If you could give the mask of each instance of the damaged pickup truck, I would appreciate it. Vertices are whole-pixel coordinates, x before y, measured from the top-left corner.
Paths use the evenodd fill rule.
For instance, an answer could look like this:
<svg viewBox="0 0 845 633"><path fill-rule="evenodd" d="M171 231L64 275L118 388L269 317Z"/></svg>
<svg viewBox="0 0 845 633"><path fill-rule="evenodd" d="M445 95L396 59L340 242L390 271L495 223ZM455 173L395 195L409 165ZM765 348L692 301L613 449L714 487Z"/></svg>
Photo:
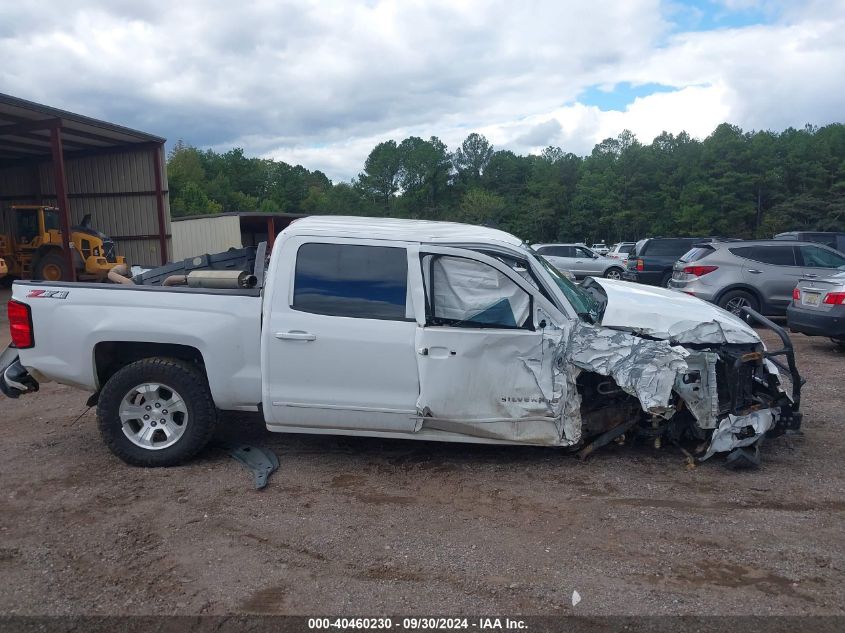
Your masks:
<svg viewBox="0 0 845 633"><path fill-rule="evenodd" d="M642 438L656 446L673 443L700 461L722 452L734 466L758 464L761 439L800 428L800 381L787 333L754 312L749 314L778 333L785 348L771 353L744 321L712 305L677 292L604 279L590 279L577 287L515 236L493 229L448 223L342 217L312 217L296 221L278 236L269 262L260 251L253 271L194 271L158 285L18 282L8 310L13 343L0 360L0 387L11 398L37 390L39 382L54 381L92 391L101 433L108 447L125 462L143 466L170 466L191 458L210 440L220 411L260 411L270 431L563 447L586 454L613 441ZM778 368L790 375L791 394L782 387Z"/></svg>

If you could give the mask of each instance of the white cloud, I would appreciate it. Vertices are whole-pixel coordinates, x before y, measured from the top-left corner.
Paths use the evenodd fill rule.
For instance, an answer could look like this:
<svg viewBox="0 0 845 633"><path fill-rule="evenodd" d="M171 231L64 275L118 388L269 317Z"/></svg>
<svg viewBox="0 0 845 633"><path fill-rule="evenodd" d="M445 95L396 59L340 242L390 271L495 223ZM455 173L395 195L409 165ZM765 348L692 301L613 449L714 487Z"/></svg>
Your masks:
<svg viewBox="0 0 845 633"><path fill-rule="evenodd" d="M845 109L845 93L837 89L845 70L845 5L843 1L722 0L716 11L756 11L781 18L768 24L686 33L671 32L674 5L664 0L580 0L515 3L504 0L376 0L355 3L299 2L147 2L88 0L71 4L49 0L3 5L0 16L0 90L200 145L222 149L241 144L248 153L278 158L325 170L333 178L352 178L361 168L369 150L382 139L437 135L453 148L471 131L485 132L495 145L529 152L551 143L579 153L589 152L593 144L628 127L646 142L664 129L704 136L724 119L745 127L772 128L835 121ZM670 85L674 90L639 97L621 110L603 110L577 100L589 86L621 83Z"/></svg>

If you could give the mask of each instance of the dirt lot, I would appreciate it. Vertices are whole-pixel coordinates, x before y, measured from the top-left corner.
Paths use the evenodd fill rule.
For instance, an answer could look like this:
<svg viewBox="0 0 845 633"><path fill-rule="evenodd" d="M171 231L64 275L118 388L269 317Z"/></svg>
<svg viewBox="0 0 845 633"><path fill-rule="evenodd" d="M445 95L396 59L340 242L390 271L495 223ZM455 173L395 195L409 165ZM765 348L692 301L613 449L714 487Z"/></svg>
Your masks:
<svg viewBox="0 0 845 633"><path fill-rule="evenodd" d="M100 442L92 410L84 414L86 393L47 384L39 395L14 401L0 398L0 578L0 614L206 613L413 614L845 614L845 487L844 354L827 341L795 335L800 367L807 377L804 436L766 444L763 467L755 472L731 472L715 460L688 471L677 451L623 446L601 451L587 462L550 450L269 434L255 421L229 423L220 433L273 448L282 464L265 491L253 491L249 473L219 449L209 449L187 467L151 470L128 467L110 455ZM0 343L7 343L5 323L0 323ZM572 608L573 589L583 598Z"/></svg>

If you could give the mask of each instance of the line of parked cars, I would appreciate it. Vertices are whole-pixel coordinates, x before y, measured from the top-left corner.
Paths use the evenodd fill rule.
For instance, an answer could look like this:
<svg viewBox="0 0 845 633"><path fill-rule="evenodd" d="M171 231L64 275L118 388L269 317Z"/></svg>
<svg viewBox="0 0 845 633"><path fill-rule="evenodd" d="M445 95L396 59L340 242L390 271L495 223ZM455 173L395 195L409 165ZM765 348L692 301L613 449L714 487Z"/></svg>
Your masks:
<svg viewBox="0 0 845 633"><path fill-rule="evenodd" d="M827 336L845 349L845 233L817 232L791 232L780 234L769 240L742 240L712 236L673 238L646 238L635 243L623 242L614 245L603 256L581 244L538 244L534 248L555 266L570 272L579 280L591 276L619 279L677 290L715 304L736 314L745 306L768 316L787 316L790 329L809 335Z"/></svg>

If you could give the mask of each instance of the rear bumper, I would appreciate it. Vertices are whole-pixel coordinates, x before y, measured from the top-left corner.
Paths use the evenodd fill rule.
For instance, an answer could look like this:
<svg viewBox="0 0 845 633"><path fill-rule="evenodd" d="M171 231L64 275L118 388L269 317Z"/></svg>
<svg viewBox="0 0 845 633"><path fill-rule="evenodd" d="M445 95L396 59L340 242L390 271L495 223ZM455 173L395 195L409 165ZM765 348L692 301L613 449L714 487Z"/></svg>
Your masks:
<svg viewBox="0 0 845 633"><path fill-rule="evenodd" d="M662 280L663 272L658 273L646 271L636 271L628 269L625 269L622 274L623 280L628 281L651 285L659 285Z"/></svg>
<svg viewBox="0 0 845 633"><path fill-rule="evenodd" d="M26 369L21 365L16 348L9 346L0 356L0 392L10 398L16 398L23 394L38 391L39 387L38 382L30 376Z"/></svg>
<svg viewBox="0 0 845 633"><path fill-rule="evenodd" d="M713 288L704 288L701 283L697 283L697 280L683 281L672 279L668 283L668 288L680 291L684 293L714 304L715 292Z"/></svg>
<svg viewBox="0 0 845 633"><path fill-rule="evenodd" d="M831 310L826 312L804 309L791 304L787 309L787 322L791 331L813 336L823 336L835 338L845 338L845 306L838 306Z"/></svg>

